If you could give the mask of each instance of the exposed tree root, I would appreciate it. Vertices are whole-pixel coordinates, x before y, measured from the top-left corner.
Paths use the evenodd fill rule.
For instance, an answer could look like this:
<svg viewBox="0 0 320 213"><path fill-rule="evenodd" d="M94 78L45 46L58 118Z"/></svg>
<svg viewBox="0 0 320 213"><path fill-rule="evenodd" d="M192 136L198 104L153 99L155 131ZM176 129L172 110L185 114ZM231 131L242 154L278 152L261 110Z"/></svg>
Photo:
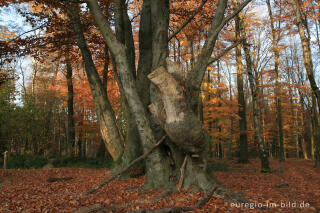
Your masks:
<svg viewBox="0 0 320 213"><path fill-rule="evenodd" d="M156 210L144 209L129 211L131 213L169 213L182 212L192 211L199 208L205 204L209 201L213 194L216 194L220 198L229 203L247 203L251 202L244 198L244 195L240 193L236 193L228 192L225 187L219 184L215 184L202 199L198 201L195 205L191 206L186 206L170 207ZM88 207L79 209L73 213L83 213L102 212L106 212L110 211L121 212L130 207L144 203L147 203L151 204L157 202L166 197L170 195L174 191L168 190L161 193L150 200L144 199L144 198L134 202L118 206L103 207L98 204ZM262 210L266 208L260 208L256 208Z"/></svg>
<svg viewBox="0 0 320 213"><path fill-rule="evenodd" d="M164 141L166 137L166 135L165 135L151 148L145 153L136 159L119 171L111 175L106 179L102 182L92 188L83 194L87 195L90 194L94 192L111 181L117 178L118 176L127 171L127 170L138 162L145 159L148 155Z"/></svg>

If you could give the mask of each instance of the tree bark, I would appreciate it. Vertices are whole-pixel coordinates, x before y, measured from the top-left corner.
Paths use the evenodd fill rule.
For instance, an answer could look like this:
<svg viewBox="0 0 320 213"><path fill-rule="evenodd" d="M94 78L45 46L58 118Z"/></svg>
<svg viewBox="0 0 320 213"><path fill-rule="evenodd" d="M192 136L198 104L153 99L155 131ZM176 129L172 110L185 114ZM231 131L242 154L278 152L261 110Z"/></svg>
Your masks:
<svg viewBox="0 0 320 213"><path fill-rule="evenodd" d="M80 18L78 14L80 10L77 4L68 4L67 9L68 14L69 18L73 25L73 29L75 38L78 46L81 51L83 59L85 66L85 70L87 75L95 105L95 108L100 127L101 134L103 138L107 148L114 161L118 160L121 156L123 152L123 145L120 133L116 125L114 112L113 111L107 95L106 90L102 83L92 59L91 53L87 46L83 32L81 27L81 23Z"/></svg>
<svg viewBox="0 0 320 213"><path fill-rule="evenodd" d="M74 146L75 142L75 127L74 118L73 101L74 95L73 91L72 72L72 67L71 63L69 59L67 59L66 62L67 71L66 76L67 80L68 96L67 104L68 106L68 117L67 138L67 142L69 145L70 146Z"/></svg>
<svg viewBox="0 0 320 213"><path fill-rule="evenodd" d="M140 141L139 134L135 120L133 115L128 104L120 77L118 75L117 68L114 55L112 61L114 72L115 77L118 84L121 97L120 98L121 104L126 122L126 130L125 147L123 155L121 161L121 166L128 165L132 161L138 157L142 153L142 149ZM126 48L126 56L128 60L130 70L134 78L136 79L135 58L135 51L133 39L131 23L128 16L125 2L126 1L122 0L114 3L115 7L115 26L116 36L117 40L123 44Z"/></svg>
<svg viewBox="0 0 320 213"><path fill-rule="evenodd" d="M179 147L187 154L188 158L186 169L186 179L184 183L185 188L188 188L191 184L199 187L206 192L212 184L210 179L206 171L207 156L209 149L209 139L207 133L198 119L196 114L192 110L187 103L182 87L179 83L173 76L173 74L179 75L180 69L179 65L173 62L167 61L167 67L168 71L162 66L154 71L148 76L152 83L155 84L160 93L163 104L163 110L159 111L158 105L154 103L149 106L150 110L166 132L173 143Z"/></svg>
<svg viewBox="0 0 320 213"><path fill-rule="evenodd" d="M123 154L121 158L120 166L124 166L128 165L128 164L142 154L142 149L140 141L139 134L136 123L125 96L122 82L117 72L117 67L113 56L112 58L112 64L116 81L119 87L120 95L120 99L121 105L126 122L126 128L125 132L126 132L124 153ZM122 176L126 176L130 173L126 173Z"/></svg>
<svg viewBox="0 0 320 213"><path fill-rule="evenodd" d="M237 79L238 101L238 114L240 118L239 121L240 138L239 145L239 163L247 163L249 162L248 157L248 146L247 131L246 110L246 105L244 95L243 84L242 63L241 48L241 44L238 44L236 48L236 53L237 75ZM236 20L235 32L235 36L236 40L240 40L240 19L239 15L237 15ZM238 0L233 0L233 5L238 8Z"/></svg>

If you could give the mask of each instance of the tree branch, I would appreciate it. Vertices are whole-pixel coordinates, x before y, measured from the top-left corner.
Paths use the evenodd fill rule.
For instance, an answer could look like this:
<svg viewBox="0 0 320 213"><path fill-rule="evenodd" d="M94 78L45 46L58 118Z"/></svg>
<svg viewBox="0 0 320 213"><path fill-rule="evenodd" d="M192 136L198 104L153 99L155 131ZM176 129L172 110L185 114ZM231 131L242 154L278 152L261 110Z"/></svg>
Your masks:
<svg viewBox="0 0 320 213"><path fill-rule="evenodd" d="M208 65L215 62L228 53L230 50L234 48L242 42L242 40L238 40L238 41L234 43L230 46L226 48L216 56L210 59L210 62L209 60Z"/></svg>
<svg viewBox="0 0 320 213"><path fill-rule="evenodd" d="M208 0L203 0L201 4L194 13L190 18L189 16L189 19L184 22L173 34L169 36L168 41L168 42L178 34L187 24L191 22L193 18L197 15L207 1Z"/></svg>
<svg viewBox="0 0 320 213"><path fill-rule="evenodd" d="M167 136L168 135L164 135L158 142L145 153L139 157L137 158L128 165L119 171L115 173L102 182L95 186L91 189L84 193L86 195L90 194L94 192L100 188L116 178L123 173L127 171L127 170L138 162L145 159L148 155L164 141Z"/></svg>
<svg viewBox="0 0 320 213"><path fill-rule="evenodd" d="M247 0L241 4L233 13L223 19L223 20L217 29L215 33L216 34L218 34L227 22L234 18L237 15L242 11L245 6L248 6L246 5L252 1L253 0Z"/></svg>

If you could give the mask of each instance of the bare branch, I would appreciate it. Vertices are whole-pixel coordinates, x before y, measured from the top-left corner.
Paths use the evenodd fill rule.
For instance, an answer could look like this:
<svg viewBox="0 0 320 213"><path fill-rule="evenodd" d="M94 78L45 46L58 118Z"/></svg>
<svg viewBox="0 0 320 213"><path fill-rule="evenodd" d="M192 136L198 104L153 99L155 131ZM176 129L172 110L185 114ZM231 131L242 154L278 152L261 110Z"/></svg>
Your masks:
<svg viewBox="0 0 320 213"><path fill-rule="evenodd" d="M226 48L216 56L213 59L212 57L208 63L208 65L215 62L225 55L232 49L234 48L242 42L242 40L239 40L237 41L230 46Z"/></svg>
<svg viewBox="0 0 320 213"><path fill-rule="evenodd" d="M241 4L233 13L223 19L223 20L219 26L215 31L215 34L218 34L222 29L226 23L232 19L242 11L245 6L248 6L246 5L252 1L253 0L247 0Z"/></svg>
<svg viewBox="0 0 320 213"><path fill-rule="evenodd" d="M194 13L190 18L189 16L189 19L184 22L173 34L169 36L168 41L169 41L177 35L187 24L191 22L193 18L197 15L207 1L208 0L203 0L201 4Z"/></svg>

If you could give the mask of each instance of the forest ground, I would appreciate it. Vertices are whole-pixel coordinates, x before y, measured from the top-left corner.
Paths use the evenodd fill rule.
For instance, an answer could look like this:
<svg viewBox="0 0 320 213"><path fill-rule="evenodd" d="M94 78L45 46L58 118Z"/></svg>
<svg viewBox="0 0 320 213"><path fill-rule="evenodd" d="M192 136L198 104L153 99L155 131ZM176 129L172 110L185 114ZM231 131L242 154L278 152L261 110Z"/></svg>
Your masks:
<svg viewBox="0 0 320 213"><path fill-rule="evenodd" d="M154 209L175 206L186 206L193 205L203 197L203 193L186 191L175 192L157 201L149 202L162 192L158 190L151 190L145 191L140 188L144 181L144 177L132 178L112 181L95 193L88 195L81 194L103 180L109 172L107 169L65 168L52 168L50 169L8 170L0 170L0 212L69 212L95 204L99 204L111 210L106 212L125 212L131 210L137 210L145 208ZM274 160L269 161L273 172L269 174L260 174L259 169L259 160L252 159L250 164L242 165L238 164L233 161L228 161L229 170L214 172L217 179L231 191L242 192L251 203L246 205L263 205L266 209L265 211L236 206L225 202L214 195L206 204L193 212L320 212L320 168L314 170L312 161L288 159L284 164ZM74 179L49 183L45 180L55 177L71 177ZM277 207L272 206L277 203Z"/></svg>

